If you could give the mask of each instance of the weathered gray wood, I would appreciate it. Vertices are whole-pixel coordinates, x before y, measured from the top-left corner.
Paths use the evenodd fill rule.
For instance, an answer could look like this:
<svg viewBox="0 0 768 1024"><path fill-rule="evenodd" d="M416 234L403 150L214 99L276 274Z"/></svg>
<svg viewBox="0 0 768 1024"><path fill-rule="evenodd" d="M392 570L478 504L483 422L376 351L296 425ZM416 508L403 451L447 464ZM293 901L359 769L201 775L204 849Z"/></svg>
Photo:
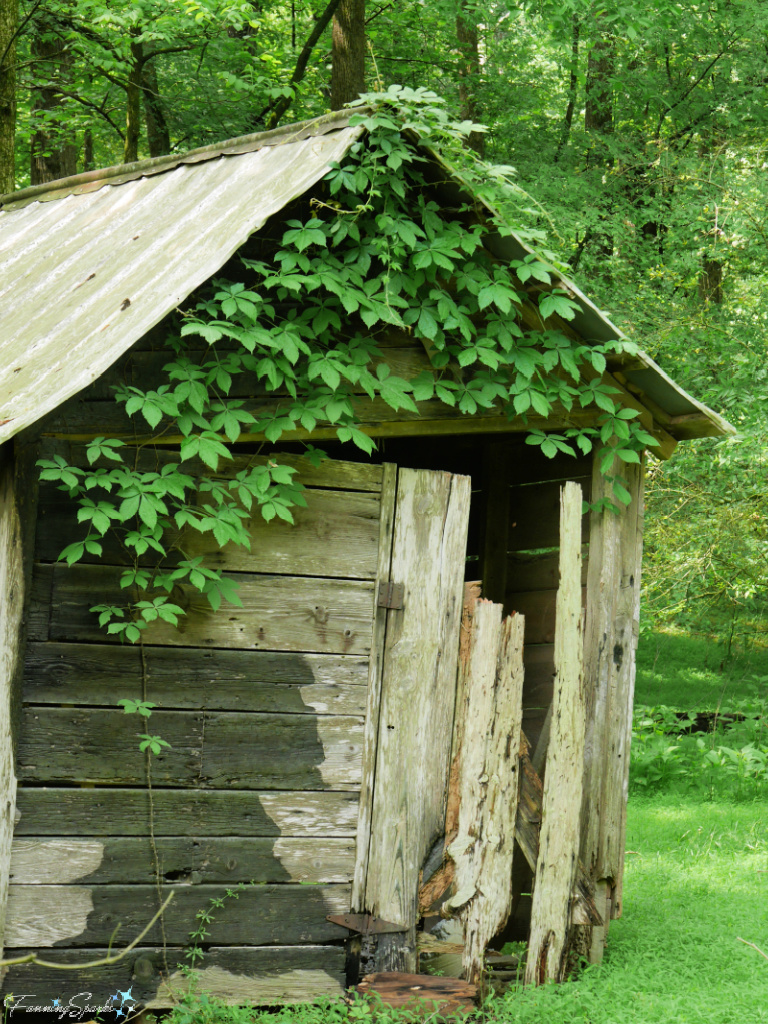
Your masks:
<svg viewBox="0 0 768 1024"><path fill-rule="evenodd" d="M400 469L399 473L391 577L404 586L404 608L388 611L382 687L379 738L365 909L404 928L400 935L380 936L375 961L377 970L414 970L416 956L415 929L418 913L419 872L435 839L443 833L453 724L465 554L470 495L470 478L435 472Z"/></svg>
<svg viewBox="0 0 768 1024"><path fill-rule="evenodd" d="M560 551L560 586L558 591L555 648L556 682L546 777L544 781L540 843L533 894L530 938L526 966L526 984L563 980L570 938L572 897L577 880L580 839L580 811L582 802L585 724L585 701L583 671L583 638L581 594L582 491L577 484L570 482L564 485L561 506Z"/></svg>
<svg viewBox="0 0 768 1024"><path fill-rule="evenodd" d="M363 719L351 717L214 712L152 712L151 729L171 744L152 760L152 784L199 788L268 789L356 789L360 787ZM124 715L118 710L36 707L25 710L18 755L18 777L25 782L95 782L105 784L143 784L146 780L146 759L139 749L139 737L147 731L147 721L137 715Z"/></svg>
<svg viewBox="0 0 768 1024"><path fill-rule="evenodd" d="M205 650L146 647L144 651L147 690L159 708L185 708L240 711L314 713L322 715L365 715L368 659L360 656L323 655L281 652ZM28 643L24 667L24 699L31 704L111 705L123 695L141 691L143 653L133 645L57 643Z"/></svg>
<svg viewBox="0 0 768 1024"><path fill-rule="evenodd" d="M21 653L19 649L21 638L25 593L23 547L21 528L14 487L15 468L11 445L0 446L0 592L2 603L2 614L0 618L0 956L2 951L6 919L6 907L11 849L16 801L16 779L14 759L13 714L14 695L13 690Z"/></svg>
<svg viewBox="0 0 768 1024"><path fill-rule="evenodd" d="M464 668L463 701L456 711L466 722L459 762L459 805L457 834L447 851L455 865L454 893L446 905L457 910L464 929L463 972L468 980L478 985L482 978L485 951L490 941L506 922L512 903L511 877L516 824L523 671L522 655L524 631L522 616L512 616L501 622L502 606L478 601L473 611L469 655Z"/></svg>
<svg viewBox="0 0 768 1024"><path fill-rule="evenodd" d="M249 882L270 883L290 881L314 884L351 881L356 843L350 838L306 838L158 837L156 847L163 881L192 884ZM19 885L84 883L91 884L132 883L153 883L155 879L154 856L149 837L17 838L13 841L10 876L12 882Z"/></svg>
<svg viewBox="0 0 768 1024"><path fill-rule="evenodd" d="M376 606L374 611L373 630L368 669L367 704L364 731L361 786L357 838L357 850L352 895L352 907L356 912L364 909L369 852L377 751L380 722L381 690L387 615L386 608ZM380 584L390 581L397 481L397 467L386 463L383 468L376 580L377 593Z"/></svg>
<svg viewBox="0 0 768 1024"><path fill-rule="evenodd" d="M178 545L186 557L204 556L211 567L233 572L252 572L362 579L371 579L375 577L380 503L378 494L355 491L324 490L313 488L306 491L307 507L293 509L294 525L277 519L267 523L257 511L248 524L250 549L230 543L220 548L211 533L202 534L190 528L169 539L168 545ZM63 549L84 532L77 522L77 505L54 489L49 489L40 511L43 528L39 533L36 556L39 561L55 562ZM105 562L121 565L129 563L130 558L117 537L110 532L102 543L103 556L85 555L82 562ZM149 551L141 562L152 565L157 561L157 554ZM207 500L206 494L200 494L201 503Z"/></svg>
<svg viewBox="0 0 768 1024"><path fill-rule="evenodd" d="M358 811L358 794L354 792L326 791L307 792L189 791L174 789L156 789L153 794L154 832L156 836L308 836L355 837ZM64 836L146 836L149 830L149 797L146 789L32 787L19 789L15 837Z"/></svg>
<svg viewBox="0 0 768 1024"><path fill-rule="evenodd" d="M199 989L229 1004L269 1006L342 995L344 985L344 950L342 946L306 946L216 947L206 949L205 958L197 969ZM103 1007L116 992L131 989L133 1000L151 1010L173 1006L190 985L175 965L187 963L184 948L177 946L164 951L158 947L138 947L117 963L81 971L47 969L31 964L10 968L1 995L15 994L19 1018L26 1006L42 1004L52 1005L53 993L92 993L88 1005ZM74 963L104 958L109 951L105 948L88 950L46 950L43 958L53 962ZM166 958L172 970L170 993L163 979ZM34 999L20 1000L23 993L38 993ZM129 941L129 936L122 934L117 945ZM22 955L33 950L22 949L15 951ZM33 1015L24 1011L25 1019Z"/></svg>
<svg viewBox="0 0 768 1024"><path fill-rule="evenodd" d="M238 593L244 607L228 606L214 613L203 596L187 586L174 592L173 599L187 611L176 627L154 622L142 634L146 644L296 651L368 655L370 648L374 599L374 582L237 574ZM33 584L33 604L30 617L30 639L104 642L105 636L89 607L96 603L123 604L131 590L119 590L118 575L111 566L36 566Z"/></svg>
<svg viewBox="0 0 768 1024"><path fill-rule="evenodd" d="M620 916L632 713L635 671L635 654L638 632L643 511L643 465L622 465L620 468L633 501L617 515L609 512L592 513L585 644L585 669L588 692L588 726L585 751L584 836L581 855L595 882L606 881L613 916ZM592 492L598 497L609 494L611 487L602 475L596 459Z"/></svg>
<svg viewBox="0 0 768 1024"><path fill-rule="evenodd" d="M92 887L72 884L59 886L39 885L9 885L6 940L8 949L19 947L46 948L65 942L70 947L98 946L110 943L116 924L121 923L121 935L138 935L158 909L158 893L155 885L97 885ZM248 886L214 915L209 926L211 944L251 945L316 943L343 940L347 934L345 929L326 921L326 915L348 913L350 889L348 885L310 885L282 884ZM164 913L164 931L167 943L186 944L197 911L208 904L209 898L223 896L222 885L163 886L165 896L173 889L177 895ZM147 944L163 941L159 922L146 937Z"/></svg>

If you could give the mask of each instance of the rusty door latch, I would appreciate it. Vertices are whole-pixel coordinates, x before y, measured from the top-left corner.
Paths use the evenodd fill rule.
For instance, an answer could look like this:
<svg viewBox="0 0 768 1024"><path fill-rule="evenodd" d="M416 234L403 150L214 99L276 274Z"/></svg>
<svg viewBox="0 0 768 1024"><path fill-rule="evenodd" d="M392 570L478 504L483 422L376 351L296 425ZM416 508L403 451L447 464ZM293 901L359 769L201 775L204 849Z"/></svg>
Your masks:
<svg viewBox="0 0 768 1024"><path fill-rule="evenodd" d="M379 585L377 599L377 606L381 608L394 609L398 610L404 608L404 584L390 581L381 581Z"/></svg>

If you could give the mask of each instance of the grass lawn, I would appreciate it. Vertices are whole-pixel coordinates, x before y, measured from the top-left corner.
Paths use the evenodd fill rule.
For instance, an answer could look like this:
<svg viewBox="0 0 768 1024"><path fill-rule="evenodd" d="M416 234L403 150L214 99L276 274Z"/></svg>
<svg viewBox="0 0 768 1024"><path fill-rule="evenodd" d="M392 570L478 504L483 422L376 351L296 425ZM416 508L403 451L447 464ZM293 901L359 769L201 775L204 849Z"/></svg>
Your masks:
<svg viewBox="0 0 768 1024"><path fill-rule="evenodd" d="M724 643L711 639L664 632L650 632L642 635L639 644L637 658L636 703L655 706L661 704L677 707L681 710L715 710L719 703L755 696L755 687L764 697L768 695L768 647L753 642L747 649L739 647L729 658Z"/></svg>
<svg viewBox="0 0 768 1024"><path fill-rule="evenodd" d="M629 809L624 918L612 924L606 957L601 967L591 968L578 980L558 987L512 992L495 1006L494 1019L512 1024L684 1024L760 1024L768 1021L768 962L754 950L737 941L737 936L752 942L768 953L768 803L708 803L666 795L650 798L631 798Z"/></svg>

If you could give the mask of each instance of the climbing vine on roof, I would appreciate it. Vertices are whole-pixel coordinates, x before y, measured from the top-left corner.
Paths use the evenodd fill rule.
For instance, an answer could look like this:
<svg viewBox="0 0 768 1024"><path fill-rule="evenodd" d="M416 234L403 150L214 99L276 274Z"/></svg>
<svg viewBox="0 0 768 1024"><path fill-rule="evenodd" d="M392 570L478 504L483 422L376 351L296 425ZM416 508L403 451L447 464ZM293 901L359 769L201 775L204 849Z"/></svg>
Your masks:
<svg viewBox="0 0 768 1024"><path fill-rule="evenodd" d="M290 469L272 461L247 466L224 481L217 474L220 462L233 459L232 445L245 436L261 435L274 444L287 432L334 428L338 438L371 453L376 444L361 427L355 406L361 394L414 414L425 402L440 401L470 416L481 409L501 409L510 417L548 417L556 405L575 414L593 406L599 415L585 426L581 417L557 435L532 428L527 439L547 456L603 448L605 473L616 459L638 463L642 449L655 441L636 420L637 412L614 402L615 390L600 381L609 346L576 342L547 323L552 315L571 320L576 308L551 260L533 254L509 265L495 258L485 245L490 232L521 232L514 219L522 198L505 173L479 163L462 143L477 124L453 122L434 93L397 87L362 98L360 113L351 119L365 130L341 163L333 166L308 203L302 200L261 232L257 257L242 258L238 275L215 281L184 310L176 333L170 336L166 383L151 391L123 385L115 395L130 416L142 417L154 431L164 420L181 440L177 455L147 469L121 441L99 438L87 447L88 469L70 466L60 457L41 463L43 479L56 480L80 502L79 520L87 531L61 554L69 562L101 554L106 533L116 530L132 564L121 572L121 586L134 597L124 604L93 607L106 631L134 643L157 618L174 625L185 611L169 598L178 583L204 592L215 609L223 599L239 602L233 582L184 550L190 532L211 532L218 544L249 544L247 521L257 508L265 519L292 519L292 507L305 501ZM394 332L404 332L423 343L431 365L412 380L396 375L383 360L379 344ZM437 199L433 159L416 137L459 167L469 195L481 193L497 215L473 198L451 209ZM235 375L253 374L266 392L280 396L258 407L229 397ZM534 309L538 329L524 328L518 314L523 303ZM614 479L614 494L621 503L630 500L619 476ZM206 346L202 359L191 356L200 338ZM581 372L586 365L595 371L587 382ZM146 565L149 551L157 557L155 567Z"/></svg>

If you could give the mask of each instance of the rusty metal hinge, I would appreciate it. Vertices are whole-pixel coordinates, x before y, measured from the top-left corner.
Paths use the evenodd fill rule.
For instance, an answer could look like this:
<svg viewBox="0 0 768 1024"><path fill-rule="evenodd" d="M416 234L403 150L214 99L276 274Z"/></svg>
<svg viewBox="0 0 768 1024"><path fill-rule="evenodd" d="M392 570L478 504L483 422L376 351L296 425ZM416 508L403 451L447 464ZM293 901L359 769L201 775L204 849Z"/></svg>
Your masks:
<svg viewBox="0 0 768 1024"><path fill-rule="evenodd" d="M393 609L402 609L404 606L404 585L388 581L383 581L379 583L377 602L378 607Z"/></svg>
<svg viewBox="0 0 768 1024"><path fill-rule="evenodd" d="M364 935L395 933L407 931L404 926L391 923L369 914L350 914L327 915L326 920L359 934Z"/></svg>

